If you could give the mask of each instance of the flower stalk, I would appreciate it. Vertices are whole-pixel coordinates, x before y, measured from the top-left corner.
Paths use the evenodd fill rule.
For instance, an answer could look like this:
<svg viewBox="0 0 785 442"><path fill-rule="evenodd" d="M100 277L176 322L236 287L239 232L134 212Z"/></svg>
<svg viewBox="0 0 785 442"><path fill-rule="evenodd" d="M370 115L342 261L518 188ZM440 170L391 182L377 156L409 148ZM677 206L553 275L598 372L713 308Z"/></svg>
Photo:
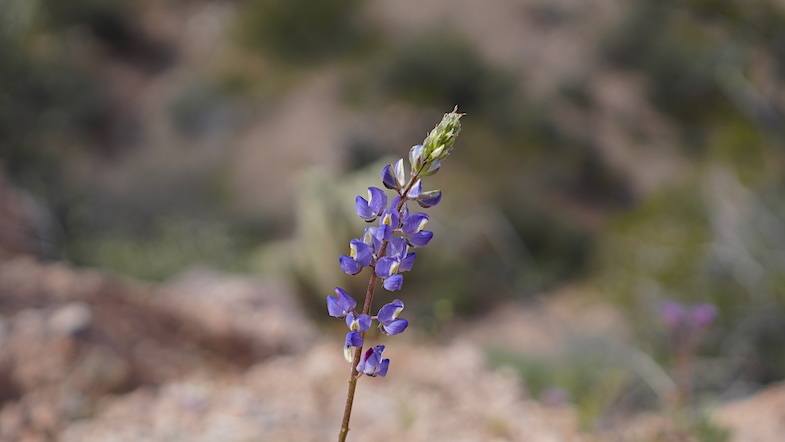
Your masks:
<svg viewBox="0 0 785 442"><path fill-rule="evenodd" d="M384 345L369 346L363 353L365 336L373 321L377 320L379 329L384 335L395 335L403 332L408 326L408 321L398 316L404 308L403 301L396 299L380 308L376 316L370 316L375 290L380 279L385 290L398 292L403 286L403 273L412 269L417 254L410 249L427 245L433 237L433 233L424 229L430 218L423 212L410 213L406 203L413 200L423 208L435 206L441 199L441 190L423 191L422 178L435 174L441 168L441 163L451 152L461 127L460 120L463 114L458 113L456 109L444 115L442 120L428 135L422 144L413 146L409 153L410 175L407 180L403 158L382 168L381 179L385 187L397 193L388 206L386 192L373 186L368 189L368 198L356 196L355 203L358 216L370 224L379 219L379 224L366 228L361 238L350 241L350 253L339 258L340 267L347 274L356 275L365 267L370 267L371 273L360 313L355 313L356 301L340 287L335 288L336 295L327 297L328 312L332 317L345 318L349 328L344 345L344 355L351 364L345 405L338 441L345 442L349 431L349 424L358 380L364 374L370 377L385 377L391 360L382 358Z"/></svg>

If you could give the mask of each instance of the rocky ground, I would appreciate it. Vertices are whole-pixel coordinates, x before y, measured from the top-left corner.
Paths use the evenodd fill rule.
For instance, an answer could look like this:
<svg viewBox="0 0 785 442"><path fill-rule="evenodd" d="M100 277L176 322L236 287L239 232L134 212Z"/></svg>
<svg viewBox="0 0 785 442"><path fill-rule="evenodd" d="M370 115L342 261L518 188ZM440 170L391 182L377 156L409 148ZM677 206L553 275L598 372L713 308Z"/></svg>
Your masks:
<svg viewBox="0 0 785 442"><path fill-rule="evenodd" d="M19 441L319 441L334 438L342 409L347 370L338 347L339 335L320 336L298 307L284 285L199 270L176 277L170 283L154 287L21 257L0 264L0 300L2 352L0 359L0 440ZM361 440L462 441L496 441L669 440L658 437L664 425L649 417L631 421L630 428L595 435L579 431L574 410L567 405L547 405L529 397L514 372L488 367L484 352L490 336L497 336L498 343L532 351L551 348L561 332L555 328L572 311L580 311L601 329L617 322L606 309L587 309L572 301L560 301L537 307L506 306L481 323L460 325L463 331L445 343L415 340L416 333L395 340L387 350L394 363L387 379L363 379L358 390L352 429ZM785 390L780 385L757 396L718 407L713 415L741 441L775 441L785 430Z"/></svg>

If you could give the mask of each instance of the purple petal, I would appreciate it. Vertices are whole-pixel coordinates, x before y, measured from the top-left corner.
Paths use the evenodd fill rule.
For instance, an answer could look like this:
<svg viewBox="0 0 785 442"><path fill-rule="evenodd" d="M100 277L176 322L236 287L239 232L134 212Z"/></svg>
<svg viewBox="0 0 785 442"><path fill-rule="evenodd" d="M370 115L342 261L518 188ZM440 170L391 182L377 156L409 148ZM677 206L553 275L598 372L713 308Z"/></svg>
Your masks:
<svg viewBox="0 0 785 442"><path fill-rule="evenodd" d="M383 359L380 364L380 366L376 374L377 375L381 377L385 377L388 371L389 366L390 362L390 359L386 358L388 359Z"/></svg>
<svg viewBox="0 0 785 442"><path fill-rule="evenodd" d="M408 243L405 238L397 237L393 237L389 240L387 252L387 256L399 260L405 257L408 250Z"/></svg>
<svg viewBox="0 0 785 442"><path fill-rule="evenodd" d="M400 313L403 309L404 305L402 301L398 299L396 299L390 303L386 304L380 308L377 314L377 319L380 323L385 324L389 323L397 318Z"/></svg>
<svg viewBox="0 0 785 442"><path fill-rule="evenodd" d="M433 232L424 230L411 235L408 237L409 241L413 246L422 247L428 244L431 240L433 236Z"/></svg>
<svg viewBox="0 0 785 442"><path fill-rule="evenodd" d="M392 198L389 208L389 209L393 211L397 211L397 208L400 203L401 199L402 198L398 195L396 195L396 196Z"/></svg>
<svg viewBox="0 0 785 442"><path fill-rule="evenodd" d="M399 215L397 211L393 209L385 210L381 216L380 224L389 226L393 229L399 228L400 224L400 219Z"/></svg>
<svg viewBox="0 0 785 442"><path fill-rule="evenodd" d="M361 358L360 362L356 368L358 372L363 373L369 376L375 376L381 367L381 355L384 349L383 345L378 345L368 349Z"/></svg>
<svg viewBox="0 0 785 442"><path fill-rule="evenodd" d="M347 274L352 275L356 275L361 271L363 267L360 263L348 256L343 255L339 259L339 264L342 271Z"/></svg>
<svg viewBox="0 0 785 442"><path fill-rule="evenodd" d="M363 241L358 239L353 239L355 240L350 241L350 257L360 264L363 267L368 266L371 261L373 256L373 252L372 247L367 244Z"/></svg>
<svg viewBox="0 0 785 442"><path fill-rule="evenodd" d="M356 307L357 303L345 290L339 287L335 287L335 296L327 296L327 306L329 315L335 317L343 317L345 316Z"/></svg>
<svg viewBox="0 0 785 442"><path fill-rule="evenodd" d="M417 212L408 216L404 219L402 228L403 232L409 235L419 232L424 228L427 224L429 220L429 216L425 213L421 212Z"/></svg>
<svg viewBox="0 0 785 442"><path fill-rule="evenodd" d="M399 274L394 275L389 277L385 279L383 285L386 290L391 291L397 291L401 289L403 282L403 276Z"/></svg>
<svg viewBox="0 0 785 442"><path fill-rule="evenodd" d="M355 199L355 207L357 215L362 219L369 222L375 220L376 215L371 208L366 200L361 196L357 196Z"/></svg>
<svg viewBox="0 0 785 442"><path fill-rule="evenodd" d="M388 164L384 166L381 172L381 178L384 186L389 189L397 190L398 186L395 178L392 171L391 165Z"/></svg>
<svg viewBox="0 0 785 442"><path fill-rule="evenodd" d="M352 362L354 355L354 349L362 347L363 343L363 338L361 333L356 331L351 331L346 334L345 339L344 347L343 349L344 357L347 362Z"/></svg>
<svg viewBox="0 0 785 442"><path fill-rule="evenodd" d="M371 234L378 243L375 243L375 252L379 249L382 241L390 239L394 230L391 226L384 224L372 227L370 231Z"/></svg>
<svg viewBox="0 0 785 442"><path fill-rule="evenodd" d="M416 255L414 252L410 252L401 260L398 271L401 272L406 272L412 269L415 262Z"/></svg>
<svg viewBox="0 0 785 442"><path fill-rule="evenodd" d="M408 326L408 321L405 319L395 319L388 323L382 325L382 330L385 334L390 335L396 335L403 332Z"/></svg>
<svg viewBox="0 0 785 442"><path fill-rule="evenodd" d="M423 208L427 208L435 206L441 201L442 195L441 190L434 190L432 191L422 192L417 199L418 204Z"/></svg>
<svg viewBox="0 0 785 442"><path fill-rule="evenodd" d="M422 182L419 178L412 186L407 193L407 197L411 199L415 199L421 194L422 190Z"/></svg>
<svg viewBox="0 0 785 442"><path fill-rule="evenodd" d="M395 259L390 257L383 257L377 261L375 268L376 275L380 277L385 278L389 277L397 272L399 266L399 262Z"/></svg>
<svg viewBox="0 0 785 442"><path fill-rule="evenodd" d="M369 200L368 198L370 208L375 215L380 215L386 207L387 201L387 196L383 190L376 187L369 187L368 190L369 196Z"/></svg>
<svg viewBox="0 0 785 442"><path fill-rule="evenodd" d="M371 324L371 317L366 314L361 314L357 315L353 312L346 315L346 323L350 330L354 331L365 332L370 328Z"/></svg>
<svg viewBox="0 0 785 442"><path fill-rule="evenodd" d="M345 347L361 347L363 344L363 337L361 332L357 331L351 331L346 333L345 340Z"/></svg>

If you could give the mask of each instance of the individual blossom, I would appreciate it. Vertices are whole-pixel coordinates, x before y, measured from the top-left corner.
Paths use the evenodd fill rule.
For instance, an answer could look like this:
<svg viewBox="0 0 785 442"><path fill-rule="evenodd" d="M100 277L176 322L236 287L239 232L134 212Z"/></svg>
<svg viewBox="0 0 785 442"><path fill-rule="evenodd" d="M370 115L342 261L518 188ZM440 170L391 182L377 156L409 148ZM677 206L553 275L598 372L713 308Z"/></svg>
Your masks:
<svg viewBox="0 0 785 442"><path fill-rule="evenodd" d="M359 217L368 222L374 221L382 212L385 208L387 203L387 197L384 191L376 187L368 187L368 200L358 195L355 199L355 208Z"/></svg>
<svg viewBox="0 0 785 442"><path fill-rule="evenodd" d="M417 212L409 215L403 220L402 231L406 236L409 244L413 246L422 247L428 244L433 237L433 232L425 230L423 229L429 221L429 216L422 212Z"/></svg>
<svg viewBox="0 0 785 442"><path fill-rule="evenodd" d="M354 239L350 241L350 248L349 255L344 255L339 258L339 263L342 271L350 275L354 275L360 272L365 267L371 264L374 252L373 246L360 239Z"/></svg>
<svg viewBox="0 0 785 442"><path fill-rule="evenodd" d="M382 354L385 347L384 345L377 345L370 348L365 352L356 368L358 374L364 374L373 377L379 376L384 377L387 373L390 361L389 359L382 359Z"/></svg>
<svg viewBox="0 0 785 442"><path fill-rule="evenodd" d="M389 165L384 166L381 173L381 177L383 185L387 188L393 190L400 190L401 186L396 177L393 169L392 165L388 164Z"/></svg>
<svg viewBox="0 0 785 442"><path fill-rule="evenodd" d="M393 203L389 208L385 209L381 215L379 224L375 231L378 239L381 240L390 240L394 231L400 227L401 217L400 212ZM396 199L392 201L395 203Z"/></svg>
<svg viewBox="0 0 785 442"><path fill-rule="evenodd" d="M441 200L442 194L440 190L433 190L431 191L423 192L418 196L416 201L421 207L425 208L429 208L438 205Z"/></svg>
<svg viewBox="0 0 785 442"><path fill-rule="evenodd" d="M345 335L344 352L344 356L347 361L351 363L354 348L362 347L363 343L363 333L370 328L372 321L371 317L366 314L357 314L351 312L346 315L346 323L350 331Z"/></svg>
<svg viewBox="0 0 785 442"><path fill-rule="evenodd" d="M408 271L412 269L416 257L415 253L409 251L409 245L405 239L397 236L391 238L387 244L386 255L378 260L375 267L376 275L383 279L383 287L389 291L398 291L402 286L404 278L400 273Z"/></svg>
<svg viewBox="0 0 785 442"><path fill-rule="evenodd" d="M389 291L396 291L400 290L403 284L403 275L399 274L400 264L400 260L396 258L388 256L386 256L377 261L375 272L378 277L382 278L384 288Z"/></svg>
<svg viewBox="0 0 785 442"><path fill-rule="evenodd" d="M356 308L357 302L343 289L339 287L334 288L335 296L327 295L326 300L329 315L338 318L342 318L346 316Z"/></svg>
<svg viewBox="0 0 785 442"><path fill-rule="evenodd" d="M408 321L399 317L404 307L403 301L396 299L393 302L386 304L379 309L376 318L379 323L379 327L382 332L388 335L395 335L403 332L408 326Z"/></svg>

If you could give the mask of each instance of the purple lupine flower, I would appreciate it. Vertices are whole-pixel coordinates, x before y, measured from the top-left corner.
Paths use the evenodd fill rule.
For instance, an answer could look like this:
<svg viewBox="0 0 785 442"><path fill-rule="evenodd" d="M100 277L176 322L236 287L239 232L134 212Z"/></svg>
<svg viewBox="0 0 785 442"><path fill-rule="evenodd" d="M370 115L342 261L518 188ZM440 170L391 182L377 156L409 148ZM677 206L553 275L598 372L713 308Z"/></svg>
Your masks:
<svg viewBox="0 0 785 442"><path fill-rule="evenodd" d="M408 238L411 245L418 247L423 247L427 245L433 237L433 232L424 230L411 235Z"/></svg>
<svg viewBox="0 0 785 442"><path fill-rule="evenodd" d="M400 263L400 260L404 258L408 251L408 243L404 238L400 237L394 237L389 240L388 245L387 252L387 256L396 260Z"/></svg>
<svg viewBox="0 0 785 442"><path fill-rule="evenodd" d="M350 331L345 335L344 351L344 355L347 360L351 362L352 349L356 347L362 347L363 343L363 333L370 328L372 321L370 316L366 314L356 314L354 311L358 303L342 288L336 286L335 291L335 296L327 296L326 299L329 316L340 318L345 317L345 321Z"/></svg>
<svg viewBox="0 0 785 442"><path fill-rule="evenodd" d="M400 261L398 269L399 272L405 272L409 271L413 268L415 261L416 257L416 253L412 252L408 252Z"/></svg>
<svg viewBox="0 0 785 442"><path fill-rule="evenodd" d="M353 353L354 349L362 347L363 343L363 336L361 332L357 331L349 331L345 337L345 341L343 349L344 357L347 361L347 362L351 362L353 358Z"/></svg>
<svg viewBox="0 0 785 442"><path fill-rule="evenodd" d="M400 266L400 260L397 258L389 256L385 256L378 261L376 265L376 275L382 279L384 288L389 291L397 291L402 287L403 281L403 276L398 273Z"/></svg>
<svg viewBox="0 0 785 442"><path fill-rule="evenodd" d="M401 219L399 211L393 206L389 208L384 210L381 215L380 222L380 226L389 226L392 231L400 227L400 223Z"/></svg>
<svg viewBox="0 0 785 442"><path fill-rule="evenodd" d="M341 270L345 273L349 275L355 275L359 273L362 269L362 267L359 263L348 256L340 256L339 259L339 263Z"/></svg>
<svg viewBox="0 0 785 442"><path fill-rule="evenodd" d="M382 169L381 176L382 181L384 186L389 189L394 190L401 190L394 175L392 170L392 166L388 164Z"/></svg>
<svg viewBox="0 0 785 442"><path fill-rule="evenodd" d="M368 200L358 195L355 199L355 205L356 211L359 217L368 222L374 221L382 212L386 206L387 202L387 197L384 191L376 187L368 187Z"/></svg>
<svg viewBox="0 0 785 442"><path fill-rule="evenodd" d="M408 253L408 244L404 238L398 237L391 237L387 245L386 256L379 259L376 265L375 270L378 277L382 278L385 289L389 291L397 291L402 287L403 281L403 276L398 273L408 271L413 267L415 257L414 253Z"/></svg>
<svg viewBox="0 0 785 442"><path fill-rule="evenodd" d="M342 318L346 316L355 309L357 302L343 289L339 287L334 288L335 296L327 295L326 300L329 315L338 318Z"/></svg>
<svg viewBox="0 0 785 442"><path fill-rule="evenodd" d="M358 331L363 332L369 329L371 325L371 317L366 314L360 314L358 315L353 312L348 313L345 322L351 331Z"/></svg>
<svg viewBox="0 0 785 442"><path fill-rule="evenodd" d="M365 352L356 368L358 373L373 377L379 376L384 377L387 373L390 361L389 359L382 359L382 354L385 347L384 345L377 345L374 347L370 348Z"/></svg>
<svg viewBox="0 0 785 442"><path fill-rule="evenodd" d="M702 329L711 325L716 318L717 314L717 310L715 306L711 304L703 303L705 304L699 304L693 307L690 312L690 319L692 324L696 327Z"/></svg>
<svg viewBox="0 0 785 442"><path fill-rule="evenodd" d="M366 227L361 238L350 241L350 253L339 258L340 267L346 273L353 275L358 273L365 267L372 267L373 273L362 312L354 312L357 304L343 289L336 288L336 295L327 297L328 314L335 317L344 317L349 330L345 337L344 352L346 359L359 361L352 369L349 389L339 441L344 441L347 435L353 397L358 376L364 374L372 377L385 376L391 360L382 357L385 346L377 345L362 352L365 333L375 319L382 334L393 335L402 333L408 326L408 320L398 317L405 306L399 298L382 306L375 317L368 317L368 309L371 304L376 277L381 278L383 287L390 291L400 290L403 283L403 273L412 269L417 256L409 248L426 246L433 237L433 233L423 229L429 220L428 214L420 212L410 214L407 201L415 201L423 208L433 207L441 201L442 193L438 190L424 190L422 178L435 174L441 167L441 163L451 152L461 127L457 107L452 112L445 114L441 122L428 134L423 143L413 146L409 152L409 175L403 158L383 167L380 176L384 187L394 192L388 206L388 198L384 190L374 187L368 188L368 199L358 196L355 200L355 209L360 218L368 222L379 220L378 224Z"/></svg>
<svg viewBox="0 0 785 442"><path fill-rule="evenodd" d="M403 275L397 274L392 275L392 276L385 278L383 282L383 286L386 290L391 291L397 291L401 289L404 281Z"/></svg>
<svg viewBox="0 0 785 442"><path fill-rule="evenodd" d="M393 302L386 304L380 308L376 317L379 323L379 327L382 332L388 335L395 335L403 332L408 326L408 321L398 317L404 308L403 302L396 298Z"/></svg>
<svg viewBox="0 0 785 442"><path fill-rule="evenodd" d="M346 323L350 331L345 335L344 356L346 360L350 362L352 359L353 348L362 347L363 343L363 333L369 329L372 321L370 316L366 314L360 314L358 315L353 312L351 312L346 315Z"/></svg>
<svg viewBox="0 0 785 442"><path fill-rule="evenodd" d="M407 193L406 196L410 199L416 199L422 192L422 180L418 179L411 187Z"/></svg>
<svg viewBox="0 0 785 442"><path fill-rule="evenodd" d="M442 194L440 190L433 190L431 191L423 192L418 196L417 201L420 206L424 208L429 208L438 205L441 200Z"/></svg>
<svg viewBox="0 0 785 442"><path fill-rule="evenodd" d="M402 231L406 236L410 245L420 247L427 245L433 237L433 232L429 231L423 229L430 219L426 213L418 212L407 216L403 222Z"/></svg>
<svg viewBox="0 0 785 442"><path fill-rule="evenodd" d="M354 239L350 243L350 252L348 256L344 255L339 258L339 263L342 271L350 275L354 275L360 272L362 269L370 264L373 258L373 247L365 242L364 240Z"/></svg>
<svg viewBox="0 0 785 442"><path fill-rule="evenodd" d="M402 230L405 234L410 235L422 231L425 226L429 221L429 216L425 213L421 212L417 212L407 216L403 219Z"/></svg>
<svg viewBox="0 0 785 442"><path fill-rule="evenodd" d="M359 217L369 223L376 222L364 229L362 237L349 241L349 254L338 257L341 271L354 276L367 267L371 267L376 277L382 279L382 286L389 291L401 290L404 279L402 274L413 269L417 255L411 248L426 246L433 237L433 232L424 229L431 217L423 212L409 212L408 201L415 201L423 208L433 207L441 201L442 193L438 190L425 190L422 178L435 174L451 150L460 128L460 114L453 112L445 115L443 120L428 136L422 144L412 146L409 152L409 167L402 158L383 167L380 176L383 186L394 192L388 196L383 189L369 186L367 197L355 196L355 211ZM379 330L386 335L401 334L408 326L408 320L398 317L405 306L399 298L382 306L375 317L369 316L367 311L356 311L357 302L339 286L333 295L326 297L328 312L333 317L344 318L348 329L344 343L344 356L351 361L352 356L360 358L356 371L369 376L385 376L390 360L381 358L385 346L377 345L358 355L354 349L363 347L365 333L377 320Z"/></svg>
<svg viewBox="0 0 785 442"><path fill-rule="evenodd" d="M678 331L699 331L709 327L716 318L717 312L716 306L707 303L703 303L690 306L682 304L672 300L668 300L661 305L660 312L660 318L667 328L673 332Z"/></svg>

